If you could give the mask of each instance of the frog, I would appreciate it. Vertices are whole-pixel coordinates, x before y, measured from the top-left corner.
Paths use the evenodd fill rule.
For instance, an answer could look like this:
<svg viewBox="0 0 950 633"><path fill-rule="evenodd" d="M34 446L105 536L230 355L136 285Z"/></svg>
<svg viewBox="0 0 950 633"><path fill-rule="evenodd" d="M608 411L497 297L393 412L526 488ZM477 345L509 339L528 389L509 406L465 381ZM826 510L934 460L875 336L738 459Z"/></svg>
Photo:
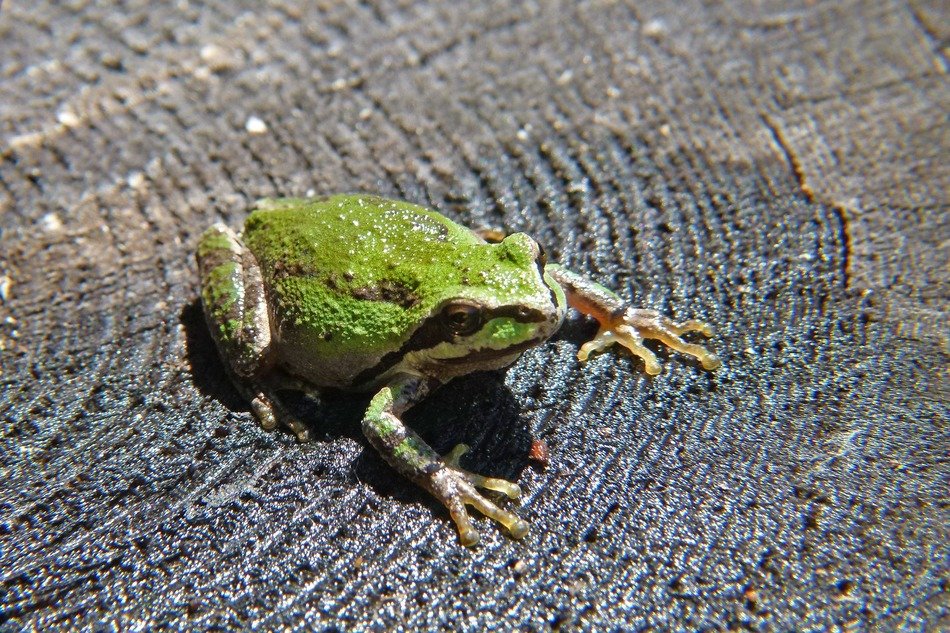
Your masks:
<svg viewBox="0 0 950 633"><path fill-rule="evenodd" d="M403 414L444 383L476 371L503 369L559 331L570 308L598 322L597 334L578 348L580 362L607 347L621 346L643 361L645 373L656 376L662 370L655 354L643 342L648 338L697 360L706 371L721 365L717 354L682 337L690 332L712 337L712 326L700 320L675 321L652 309L634 308L606 287L547 258L545 250L525 232L473 231L431 208L369 194L340 194L319 198L275 198L256 201L239 233L219 222L207 229L198 240L196 255L204 317L226 372L264 430L285 426L303 443L313 438L310 428L282 399L281 392L294 391L316 398L332 389L370 394L360 427L369 444L400 474L429 492L447 509L463 546L474 546L479 540L468 506L500 524L516 540L527 535L529 523L502 506L504 497L517 501L522 493L518 483L470 472L459 464L468 447L462 443L442 457L403 421Z"/></svg>

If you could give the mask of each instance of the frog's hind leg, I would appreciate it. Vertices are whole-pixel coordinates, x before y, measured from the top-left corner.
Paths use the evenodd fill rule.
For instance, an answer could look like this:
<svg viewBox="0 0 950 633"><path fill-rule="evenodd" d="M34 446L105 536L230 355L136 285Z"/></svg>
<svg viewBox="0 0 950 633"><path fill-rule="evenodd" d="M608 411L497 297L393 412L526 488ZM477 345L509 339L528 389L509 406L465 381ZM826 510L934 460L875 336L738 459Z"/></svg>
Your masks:
<svg viewBox="0 0 950 633"><path fill-rule="evenodd" d="M301 443L311 441L312 435L310 429L288 410L277 395L270 389L260 391L249 399L254 414L262 428L266 430L273 430L280 423L285 425L297 438Z"/></svg>
<svg viewBox="0 0 950 633"><path fill-rule="evenodd" d="M295 385L286 385L281 376L265 378L248 378L239 376L229 367L228 374L233 384L245 401L250 403L252 412L261 428L267 431L271 431L281 424L288 428L300 442L309 442L312 438L312 434L309 428L290 411L279 396L278 391L286 389L293 389Z"/></svg>
<svg viewBox="0 0 950 633"><path fill-rule="evenodd" d="M287 387L285 381L273 367L270 324L260 267L252 253L245 247L239 235L225 225L218 223L209 228L200 239L197 252L197 260L201 281L202 303L207 324L233 384L250 404L261 426L268 431L283 423L302 441L310 440L310 432L282 403L276 392Z"/></svg>
<svg viewBox="0 0 950 633"><path fill-rule="evenodd" d="M271 335L267 304L264 294L261 270L252 253L245 246L237 233L219 222L209 228L200 238L196 257L200 275L202 304L206 321L221 356L235 376L243 379L258 375L269 363Z"/></svg>
<svg viewBox="0 0 950 633"><path fill-rule="evenodd" d="M387 462L402 474L430 492L448 509L458 529L460 540L466 546L476 545L480 536L473 526L465 506L473 506L483 514L503 525L514 538L521 538L528 532L528 524L515 515L504 510L477 492L476 487L499 491L513 499L519 498L521 491L518 486L503 480L483 477L459 468L456 460L468 447L459 446L444 460L396 416L396 412L405 408L407 404L397 391L395 398L392 387L384 387L373 399L363 420L363 431L370 442ZM412 396L418 397L418 390Z"/></svg>
<svg viewBox="0 0 950 633"><path fill-rule="evenodd" d="M300 421L284 404L277 392L290 391L298 392L317 401L321 401L321 391L309 383L279 368L272 368L267 375L255 389L255 393L248 397L258 421L265 430L270 430L276 427L278 423L282 424L292 431L300 442L306 442L312 440L312 433L307 425Z"/></svg>

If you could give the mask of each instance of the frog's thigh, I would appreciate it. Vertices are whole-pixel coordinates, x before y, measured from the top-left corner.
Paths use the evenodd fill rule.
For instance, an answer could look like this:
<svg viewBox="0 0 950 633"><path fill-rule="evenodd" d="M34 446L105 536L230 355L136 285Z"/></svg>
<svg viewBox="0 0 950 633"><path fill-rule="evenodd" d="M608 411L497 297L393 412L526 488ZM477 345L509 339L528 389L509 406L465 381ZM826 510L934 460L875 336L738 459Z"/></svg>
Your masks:
<svg viewBox="0 0 950 633"><path fill-rule="evenodd" d="M504 525L514 538L521 538L528 531L528 525L515 515L503 510L477 492L475 486L500 490L512 497L517 497L521 490L514 484L501 485L500 480L484 478L458 468L453 459L448 464L415 433L405 425L393 412L394 397L391 389L387 386L374 397L363 420L363 432L374 447L387 462L399 472L434 495L449 511L458 529L461 542L465 545L474 545L479 541L479 535L472 525L464 505L471 505L487 516Z"/></svg>
<svg viewBox="0 0 950 633"><path fill-rule="evenodd" d="M248 377L256 374L264 363L264 359L271 342L269 319L261 272L254 256L244 245L236 233L219 222L208 229L202 236L198 246L197 257L201 281L202 302L209 327L222 354L238 377Z"/></svg>
<svg viewBox="0 0 950 633"><path fill-rule="evenodd" d="M309 430L284 407L276 392L284 386L270 379L268 355L271 341L269 318L260 268L255 258L234 231L219 223L208 229L201 237L197 252L197 259L201 280L202 303L209 328L234 384L251 405L256 418L264 429L271 430L279 423L284 423L302 442L310 438Z"/></svg>

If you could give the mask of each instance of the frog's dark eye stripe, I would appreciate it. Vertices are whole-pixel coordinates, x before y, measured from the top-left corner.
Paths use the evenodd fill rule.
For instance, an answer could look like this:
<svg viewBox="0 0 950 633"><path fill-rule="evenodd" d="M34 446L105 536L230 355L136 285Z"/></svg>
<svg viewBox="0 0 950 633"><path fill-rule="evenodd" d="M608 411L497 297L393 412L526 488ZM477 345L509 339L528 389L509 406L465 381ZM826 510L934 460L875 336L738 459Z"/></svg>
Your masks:
<svg viewBox="0 0 950 633"><path fill-rule="evenodd" d="M511 305L509 306L502 306L497 308L489 309L483 311L483 317L485 321L497 318L506 317L512 318L521 323L531 323L542 322L546 320L544 313L539 310L519 305Z"/></svg>
<svg viewBox="0 0 950 633"><path fill-rule="evenodd" d="M547 254L545 248L539 242L535 242L538 249L538 256L535 261L540 276L543 281L545 278L545 268L548 262ZM557 298L553 289L549 285L548 289L550 293L552 305L557 305Z"/></svg>
<svg viewBox="0 0 950 633"><path fill-rule="evenodd" d="M471 327L471 319L477 324L468 334L474 333L484 322L482 312L483 308L474 302L461 300L454 300L445 305L422 323L399 349L384 355L376 366L368 368L354 378L353 385L368 384L394 366L410 352L432 348L440 343L450 341L457 336L466 336L450 329L449 323L454 322L457 328ZM473 310L476 314L474 318L466 314Z"/></svg>
<svg viewBox="0 0 950 633"><path fill-rule="evenodd" d="M438 343L450 341L456 336L468 335L450 331L446 324L446 312L452 307L452 319L462 319L455 313L472 309L477 313L476 320L477 324L468 334L476 332L485 323L495 318L508 317L523 323L543 322L546 318L541 311L523 306L512 305L489 309L470 301L458 300L451 302L423 322L400 349L386 354L376 366L366 369L354 378L353 385L366 385L393 367L410 352L435 347Z"/></svg>
<svg viewBox="0 0 950 633"><path fill-rule="evenodd" d="M536 242L539 252L537 260L538 265L543 274L544 267L545 267L548 261L546 251L542 244Z"/></svg>

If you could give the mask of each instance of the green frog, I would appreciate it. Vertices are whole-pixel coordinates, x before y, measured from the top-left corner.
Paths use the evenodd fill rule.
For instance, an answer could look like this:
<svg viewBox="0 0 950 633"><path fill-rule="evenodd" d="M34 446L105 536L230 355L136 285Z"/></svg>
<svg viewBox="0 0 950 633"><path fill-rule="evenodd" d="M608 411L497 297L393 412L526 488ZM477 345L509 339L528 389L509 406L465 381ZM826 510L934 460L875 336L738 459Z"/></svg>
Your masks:
<svg viewBox="0 0 950 633"><path fill-rule="evenodd" d="M458 465L464 444L442 457L401 421L402 414L441 384L474 371L499 369L511 365L524 351L544 343L562 324L569 306L599 321L597 336L579 348L578 359L617 343L641 358L649 375L661 372L656 357L642 342L652 338L697 360L710 371L721 365L717 355L680 337L689 331L711 336L712 327L697 319L677 323L652 310L632 308L607 288L546 259L543 249L529 236L517 232L494 242L432 210L410 203L369 195L347 194L318 199L270 199L257 202L240 234L219 223L206 230L197 248L203 309L211 333L231 379L265 430L284 423L302 442L311 438L309 429L282 402L277 392L292 389L315 395L328 388L373 393L361 424L364 435L381 456L400 473L430 492L448 509L464 545L475 545L479 538L465 507L470 506L503 525L514 539L525 536L529 524L476 490L487 489L517 500L521 493L518 484L469 472Z"/></svg>

